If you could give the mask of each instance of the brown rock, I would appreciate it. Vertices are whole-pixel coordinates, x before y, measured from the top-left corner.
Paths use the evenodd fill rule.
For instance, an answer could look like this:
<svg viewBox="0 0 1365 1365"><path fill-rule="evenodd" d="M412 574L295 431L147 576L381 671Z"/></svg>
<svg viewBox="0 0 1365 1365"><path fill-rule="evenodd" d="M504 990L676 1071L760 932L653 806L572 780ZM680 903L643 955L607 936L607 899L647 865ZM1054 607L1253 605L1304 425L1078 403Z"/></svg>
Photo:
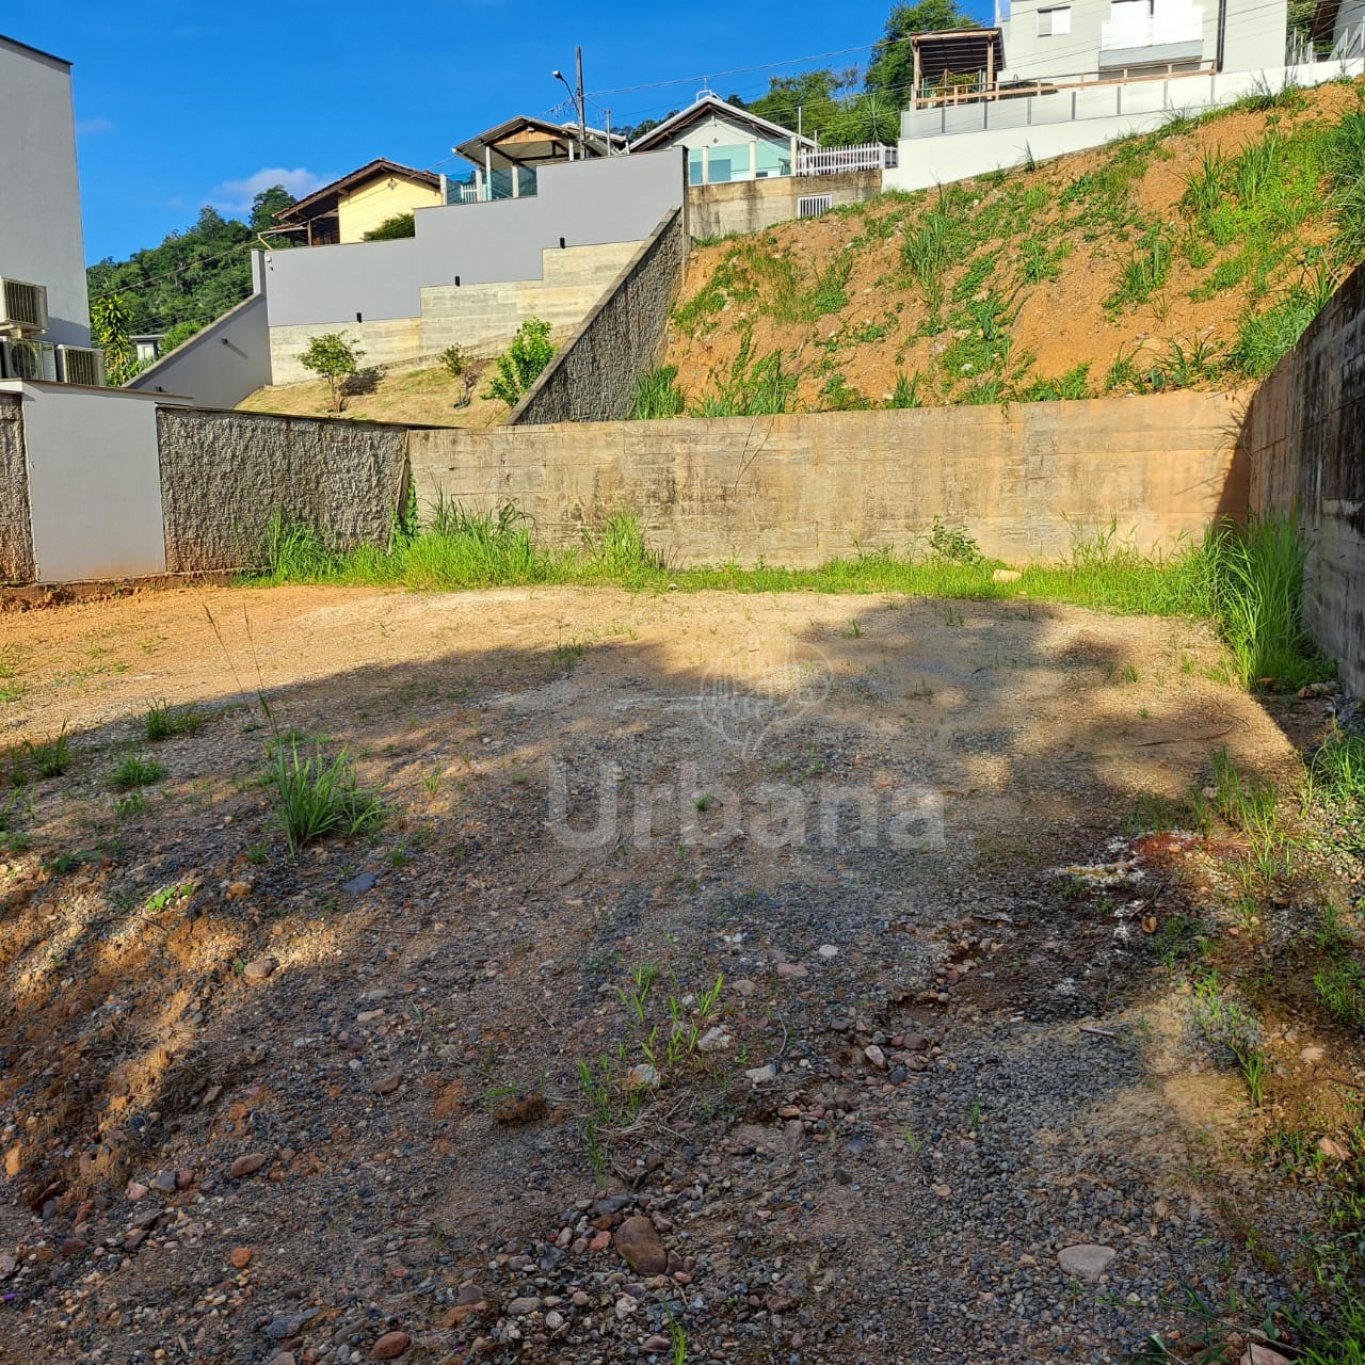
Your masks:
<svg viewBox="0 0 1365 1365"><path fill-rule="evenodd" d="M402 1085L402 1077L398 1075L388 1075L379 1078L374 1082L373 1089L376 1094L383 1096L391 1095Z"/></svg>
<svg viewBox="0 0 1365 1365"><path fill-rule="evenodd" d="M254 1254L253 1248L244 1246L233 1249L229 1256L230 1265L239 1270L244 1270L249 1266Z"/></svg>
<svg viewBox="0 0 1365 1365"><path fill-rule="evenodd" d="M246 964L243 973L244 978L250 982L257 983L265 981L274 973L278 966L277 960L271 957L262 957Z"/></svg>
<svg viewBox="0 0 1365 1365"><path fill-rule="evenodd" d="M803 964L795 963L780 963L777 967L777 975L783 979L799 979L808 976L808 970Z"/></svg>
<svg viewBox="0 0 1365 1365"><path fill-rule="evenodd" d="M126 1237L123 1243L123 1249L128 1252L136 1251L147 1236L147 1229L138 1228L130 1232Z"/></svg>
<svg viewBox="0 0 1365 1365"><path fill-rule="evenodd" d="M1349 1152L1344 1146L1333 1139L1323 1136L1317 1143L1318 1151L1333 1161L1344 1162L1349 1158Z"/></svg>
<svg viewBox="0 0 1365 1365"><path fill-rule="evenodd" d="M548 1106L544 1096L536 1091L531 1093L517 1093L502 1100L493 1109L494 1121L503 1126L521 1126L543 1118L548 1113Z"/></svg>
<svg viewBox="0 0 1365 1365"><path fill-rule="evenodd" d="M375 1343L371 1352L371 1357L376 1360L390 1360L401 1356L411 1347L411 1336L403 1331L393 1331L384 1334Z"/></svg>
<svg viewBox="0 0 1365 1365"><path fill-rule="evenodd" d="M485 1297L481 1285L470 1283L461 1286L457 1292L456 1301L457 1305L464 1306L482 1303Z"/></svg>
<svg viewBox="0 0 1365 1365"><path fill-rule="evenodd" d="M660 1335L656 1334L644 1339L643 1348L646 1352L653 1353L668 1351L671 1347L668 1339Z"/></svg>
<svg viewBox="0 0 1365 1365"><path fill-rule="evenodd" d="M487 1305L481 1302L466 1304L461 1304L453 1307L441 1318L441 1325L444 1330L453 1330L479 1314L486 1309Z"/></svg>
<svg viewBox="0 0 1365 1365"><path fill-rule="evenodd" d="M226 897L230 900L243 899L250 895L252 888L252 883L248 881L233 881L227 886Z"/></svg>
<svg viewBox="0 0 1365 1365"><path fill-rule="evenodd" d="M146 1197L150 1191L148 1186L142 1183L135 1181L131 1181L126 1188L125 1193L127 1199L133 1202L139 1201Z"/></svg>
<svg viewBox="0 0 1365 1365"><path fill-rule="evenodd" d="M17 1267L17 1263L15 1257L7 1253L0 1253L0 1282L13 1275Z"/></svg>
<svg viewBox="0 0 1365 1365"><path fill-rule="evenodd" d="M258 1171L266 1164L269 1159L267 1155L259 1153L252 1153L240 1157L233 1161L228 1172L230 1178L241 1179Z"/></svg>
<svg viewBox="0 0 1365 1365"><path fill-rule="evenodd" d="M637 1274L655 1275L665 1273L668 1267L667 1253L651 1220L643 1216L633 1216L626 1220L614 1234L617 1250Z"/></svg>
<svg viewBox="0 0 1365 1365"><path fill-rule="evenodd" d="M1288 1359L1279 1353L1266 1346L1255 1343L1251 1343L1240 1358L1239 1365L1290 1365Z"/></svg>

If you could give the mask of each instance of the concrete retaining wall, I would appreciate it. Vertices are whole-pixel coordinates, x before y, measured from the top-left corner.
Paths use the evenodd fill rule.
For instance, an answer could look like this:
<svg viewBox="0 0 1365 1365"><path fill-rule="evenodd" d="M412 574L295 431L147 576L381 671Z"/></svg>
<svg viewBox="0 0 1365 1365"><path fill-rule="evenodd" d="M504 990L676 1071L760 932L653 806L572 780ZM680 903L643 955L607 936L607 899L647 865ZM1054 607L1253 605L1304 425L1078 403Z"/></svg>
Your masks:
<svg viewBox="0 0 1365 1365"><path fill-rule="evenodd" d="M622 270L614 283L510 415L508 426L570 421L609 421L626 417L633 410L639 378L661 359L671 309L683 283L689 243L683 210L675 208L667 215Z"/></svg>
<svg viewBox="0 0 1365 1365"><path fill-rule="evenodd" d="M413 431L408 447L420 505L426 509L440 496L486 510L511 501L532 517L538 535L553 543L572 543L607 514L627 508L639 515L650 544L680 566L730 561L812 566L861 548L901 547L939 518L965 526L988 554L1014 561L1065 556L1077 529L1107 527L1111 518L1143 548L1202 533L1213 517L1243 512L1246 493L1232 462L1242 403L1232 395L1179 393L1149 397L1019 405L795 415L762 418Z"/></svg>
<svg viewBox="0 0 1365 1365"><path fill-rule="evenodd" d="M125 387L139 391L183 396L206 408L231 408L271 380L270 336L264 295L254 294L132 379Z"/></svg>
<svg viewBox="0 0 1365 1365"><path fill-rule="evenodd" d="M35 572L22 415L22 399L19 394L0 392L0 582L25 583L33 580Z"/></svg>
<svg viewBox="0 0 1365 1365"><path fill-rule="evenodd" d="M274 514L318 527L336 549L364 543L388 546L405 489L407 428L377 424L244 413L164 409L159 414L162 502L164 506L166 566L170 572L221 571L261 564L263 542Z"/></svg>
<svg viewBox="0 0 1365 1365"><path fill-rule="evenodd" d="M1301 339L1261 386L1249 407L1240 442L1250 470L1249 504L1256 513L1296 511L1311 546L1306 575L1305 613L1309 625L1323 649L1337 660L1348 686L1358 695L1365 694L1365 269L1363 265L1349 278Z"/></svg>
<svg viewBox="0 0 1365 1365"><path fill-rule="evenodd" d="M297 360L313 337L336 329L363 349L362 366L395 364L438 353L456 343L472 356L488 355L504 349L526 318L536 317L549 322L561 337L576 328L641 245L638 241L543 251L540 278L491 284L437 285L421 289L420 317L343 324L333 328L313 324L272 327L269 331L271 376L262 382L289 384L316 378Z"/></svg>
<svg viewBox="0 0 1365 1365"><path fill-rule="evenodd" d="M758 232L798 217L798 199L809 196L830 194L833 207L867 201L882 191L882 170L869 170L816 176L782 177L690 187L687 192L689 230L694 241Z"/></svg>

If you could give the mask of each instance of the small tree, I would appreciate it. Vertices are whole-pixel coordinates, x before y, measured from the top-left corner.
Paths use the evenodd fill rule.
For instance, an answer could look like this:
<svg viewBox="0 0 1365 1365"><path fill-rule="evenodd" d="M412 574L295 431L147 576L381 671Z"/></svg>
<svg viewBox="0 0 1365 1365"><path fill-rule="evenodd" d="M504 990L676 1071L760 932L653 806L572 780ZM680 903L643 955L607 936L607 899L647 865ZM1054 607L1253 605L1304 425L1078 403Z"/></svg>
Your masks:
<svg viewBox="0 0 1365 1365"><path fill-rule="evenodd" d="M331 396L333 413L340 413L344 410L345 381L357 373L359 361L365 353L348 340L343 334L333 333L311 338L307 349L297 357L303 366L328 381Z"/></svg>
<svg viewBox="0 0 1365 1365"><path fill-rule="evenodd" d="M126 299L120 294L115 293L95 300L91 308L92 332L94 341L105 351L106 383L112 387L122 385L135 375L139 368L130 335L131 327L131 312Z"/></svg>
<svg viewBox="0 0 1365 1365"><path fill-rule="evenodd" d="M457 408L469 406L476 378L470 371L468 360L460 346L456 344L448 347L440 355L440 364L452 378L461 391L461 398L454 404Z"/></svg>
<svg viewBox="0 0 1365 1365"><path fill-rule="evenodd" d="M534 318L528 318L523 323L506 353L497 360L497 373L491 380L483 396L490 399L500 399L513 408L548 365L555 352L555 346L549 339L551 328L550 323Z"/></svg>

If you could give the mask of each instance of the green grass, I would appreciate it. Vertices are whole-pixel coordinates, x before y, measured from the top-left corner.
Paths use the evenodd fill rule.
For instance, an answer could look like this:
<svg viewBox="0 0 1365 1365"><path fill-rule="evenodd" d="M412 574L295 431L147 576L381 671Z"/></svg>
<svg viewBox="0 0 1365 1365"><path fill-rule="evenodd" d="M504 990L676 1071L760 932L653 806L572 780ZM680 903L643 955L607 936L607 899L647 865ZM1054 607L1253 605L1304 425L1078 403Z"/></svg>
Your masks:
<svg viewBox="0 0 1365 1365"><path fill-rule="evenodd" d="M268 774L275 805L291 851L296 852L307 844L331 835L349 836L372 833L382 826L385 812L379 795L360 787L349 755L344 749L329 760L319 746L309 755L301 754L297 740L291 739L287 747L283 744L276 745Z"/></svg>
<svg viewBox="0 0 1365 1365"><path fill-rule="evenodd" d="M64 730L55 737L39 743L25 742L23 761L24 767L33 771L41 778L46 779L63 775L69 768L73 758L69 740Z"/></svg>
<svg viewBox="0 0 1365 1365"><path fill-rule="evenodd" d="M162 742L175 737L195 734L206 722L208 717L196 704L176 707L167 702L157 702L150 706L143 721L146 738L151 742Z"/></svg>
<svg viewBox="0 0 1365 1365"><path fill-rule="evenodd" d="M588 533L580 546L557 550L536 543L526 518L510 505L495 513L472 513L445 502L436 508L426 531L396 538L392 548L364 547L345 555L328 551L315 531L305 527L274 527L265 549L283 555L256 580L403 586L419 591L538 584L610 586L645 592L679 591L893 593L932 598L1063 602L1120 614L1202 617L1216 620L1232 652L1237 676L1248 687L1269 676L1285 688L1331 673L1304 630L1300 610L1305 545L1290 522L1268 518L1245 527L1218 526L1199 542L1184 543L1168 554L1145 554L1122 542L1115 526L1077 538L1070 557L1063 563L1024 566L1017 582L994 582L995 563L984 558L964 530L937 522L918 545L858 553L808 569L730 564L673 570L648 545L636 518L624 511Z"/></svg>
<svg viewBox="0 0 1365 1365"><path fill-rule="evenodd" d="M129 792L155 783L165 777L166 771L163 765L136 755L128 755L115 770L111 780L114 788L121 792Z"/></svg>
<svg viewBox="0 0 1365 1365"><path fill-rule="evenodd" d="M687 399L677 383L678 368L673 364L652 369L638 380L636 400L630 417L636 420L655 420L677 417L685 411Z"/></svg>
<svg viewBox="0 0 1365 1365"><path fill-rule="evenodd" d="M1145 305L1153 317L1143 320L1151 355L1136 369L1119 362L1107 387L1152 392L1260 378L1293 346L1329 295L1304 278L1318 271L1335 284L1365 258L1365 99L1347 113L1308 111L1309 95L1265 90L1239 104L1116 141L1094 153L1092 169L1065 182L1040 185L1028 167L901 198L889 212L885 197L841 211L863 229L834 252L823 252L800 237L765 232L729 245L700 288L673 316L676 330L691 336L727 327L737 341L752 335L758 318L818 325L805 345L761 358L788 378L810 346L830 351L890 335L904 309L909 338L951 332L950 342L922 366L934 401L947 404L1054 400L1088 396L1089 386L1036 376L1033 357L1014 351L1012 334L1021 304L1062 276L1073 252L1108 272L1106 304L1112 319ZM1147 205L1138 191L1149 169L1190 151L1175 140L1247 111L1264 115L1259 127L1202 153L1175 205ZM1160 335L1176 283L1196 303L1236 290L1235 322L1218 319L1216 344ZM891 305L881 318L849 316L863 300L851 287L852 267L870 252L879 252L878 302ZM859 406L851 385L824 381L802 392L815 411ZM705 408L705 416L788 410L774 403L758 408L731 393ZM984 303L994 314L984 319L969 312Z"/></svg>

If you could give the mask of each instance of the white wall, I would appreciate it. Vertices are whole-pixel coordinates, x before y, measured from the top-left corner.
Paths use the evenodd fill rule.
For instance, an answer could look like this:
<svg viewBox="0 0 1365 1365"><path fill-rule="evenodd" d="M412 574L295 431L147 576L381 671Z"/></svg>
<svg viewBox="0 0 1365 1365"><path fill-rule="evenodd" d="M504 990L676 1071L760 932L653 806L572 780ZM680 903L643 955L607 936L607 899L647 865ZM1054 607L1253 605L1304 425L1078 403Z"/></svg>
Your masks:
<svg viewBox="0 0 1365 1365"><path fill-rule="evenodd" d="M47 339L64 344L89 345L89 315L69 64L0 36L0 275L47 286L51 324Z"/></svg>
<svg viewBox="0 0 1365 1365"><path fill-rule="evenodd" d="M1216 76L1205 74L1132 84L1115 84L1030 98L965 105L951 109L907 111L903 114L898 167L883 172L884 189L912 191L1026 164L1030 156L1037 161L1101 145L1118 138L1159 128L1177 111L1189 111L1230 103L1265 86L1278 91L1287 81L1305 87L1365 72L1365 59L1345 63L1337 61Z"/></svg>
<svg viewBox="0 0 1365 1365"><path fill-rule="evenodd" d="M133 390L187 397L203 408L233 408L252 392L271 382L271 355L265 296L256 293L133 378L126 387Z"/></svg>
<svg viewBox="0 0 1365 1365"><path fill-rule="evenodd" d="M166 571L155 396L61 385L4 382L4 388L21 392L37 581L64 582L152 575Z"/></svg>

